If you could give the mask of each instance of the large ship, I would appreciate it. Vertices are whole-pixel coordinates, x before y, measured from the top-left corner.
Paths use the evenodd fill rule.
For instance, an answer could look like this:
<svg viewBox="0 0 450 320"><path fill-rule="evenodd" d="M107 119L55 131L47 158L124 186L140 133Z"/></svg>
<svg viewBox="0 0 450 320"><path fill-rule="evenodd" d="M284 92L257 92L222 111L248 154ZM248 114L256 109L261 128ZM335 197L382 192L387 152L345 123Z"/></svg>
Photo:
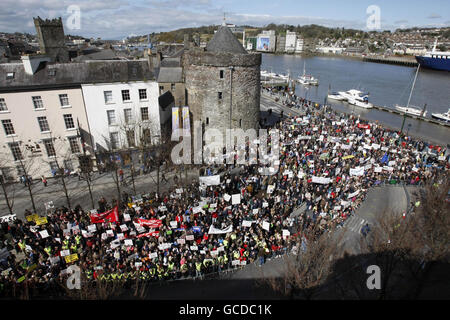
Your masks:
<svg viewBox="0 0 450 320"><path fill-rule="evenodd" d="M416 56L417 62L423 67L438 70L450 71L450 52L442 52L436 51L437 39L431 52L427 52L424 56Z"/></svg>

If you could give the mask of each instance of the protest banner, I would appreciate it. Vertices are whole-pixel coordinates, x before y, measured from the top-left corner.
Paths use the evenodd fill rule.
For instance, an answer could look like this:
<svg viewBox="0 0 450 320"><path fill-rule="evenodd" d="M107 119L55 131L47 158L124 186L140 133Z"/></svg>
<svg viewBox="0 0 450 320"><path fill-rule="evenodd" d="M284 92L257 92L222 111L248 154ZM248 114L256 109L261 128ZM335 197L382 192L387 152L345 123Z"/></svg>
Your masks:
<svg viewBox="0 0 450 320"><path fill-rule="evenodd" d="M347 199L353 198L354 197L358 195L360 191L361 190L358 190L354 192L350 194L349 194Z"/></svg>
<svg viewBox="0 0 450 320"><path fill-rule="evenodd" d="M48 217L39 217L41 218L37 218L35 221L36 225L39 226L45 224L47 224L48 223L47 218Z"/></svg>
<svg viewBox="0 0 450 320"><path fill-rule="evenodd" d="M242 222L242 226L245 227L251 227L251 226L253 222L254 221L250 221L244 220Z"/></svg>
<svg viewBox="0 0 450 320"><path fill-rule="evenodd" d="M103 213L93 213L90 215L91 223L93 224L98 223L113 222L117 222L119 221L118 212L118 208L116 205L114 208L110 210Z"/></svg>
<svg viewBox="0 0 450 320"><path fill-rule="evenodd" d="M211 186L220 185L220 175L216 175L212 176L207 176L199 177L199 182L202 184L206 184L204 185Z"/></svg>
<svg viewBox="0 0 450 320"><path fill-rule="evenodd" d="M139 234L137 237L137 238L148 237L159 237L159 231L149 231L151 232L143 233Z"/></svg>
<svg viewBox="0 0 450 320"><path fill-rule="evenodd" d="M147 227L152 228L152 229L161 227L162 223L162 220L158 219L144 219L139 218L137 221L138 225Z"/></svg>
<svg viewBox="0 0 450 320"><path fill-rule="evenodd" d="M312 183L323 184L328 184L332 181L331 180L330 178L320 177L312 176Z"/></svg>
<svg viewBox="0 0 450 320"><path fill-rule="evenodd" d="M77 253L73 253L75 254L68 255L64 257L66 262L66 263L70 263L74 262L78 260L78 255Z"/></svg>
<svg viewBox="0 0 450 320"><path fill-rule="evenodd" d="M28 222L32 222L39 218L40 217L36 214L31 214L33 215L29 215L25 217Z"/></svg>
<svg viewBox="0 0 450 320"><path fill-rule="evenodd" d="M350 176L363 176L364 174L364 167L358 167L354 168L350 168Z"/></svg>
<svg viewBox="0 0 450 320"><path fill-rule="evenodd" d="M0 217L0 223L9 222L11 222L17 219L16 214L9 214L11 215L7 215Z"/></svg>
<svg viewBox="0 0 450 320"><path fill-rule="evenodd" d="M187 235L186 238L187 241L193 241L194 239L194 235Z"/></svg>
<svg viewBox="0 0 450 320"><path fill-rule="evenodd" d="M232 224L227 227L223 229L221 229L215 228L212 224L209 229L208 234L222 234L229 233L233 231L233 226Z"/></svg>

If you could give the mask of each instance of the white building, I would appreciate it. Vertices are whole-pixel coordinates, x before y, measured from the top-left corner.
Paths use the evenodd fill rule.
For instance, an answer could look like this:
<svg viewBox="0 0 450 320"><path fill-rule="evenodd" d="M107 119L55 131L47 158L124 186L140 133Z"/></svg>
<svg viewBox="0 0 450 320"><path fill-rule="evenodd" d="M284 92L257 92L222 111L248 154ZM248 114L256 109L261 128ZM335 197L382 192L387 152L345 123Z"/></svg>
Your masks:
<svg viewBox="0 0 450 320"><path fill-rule="evenodd" d="M290 53L292 53L296 51L297 45L297 36L296 32L286 31L286 37L285 52Z"/></svg>
<svg viewBox="0 0 450 320"><path fill-rule="evenodd" d="M305 39L298 37L296 41L295 53L300 53L304 51L304 40Z"/></svg>
<svg viewBox="0 0 450 320"><path fill-rule="evenodd" d="M316 52L325 53L342 54L344 50L344 48L336 47L318 47Z"/></svg>
<svg viewBox="0 0 450 320"><path fill-rule="evenodd" d="M97 153L103 150L114 150L124 148L132 148L138 146L143 142L152 143L158 142L161 134L159 107L158 96L159 98L159 87L156 81L132 81L124 83L108 83L82 84L82 90L85 102L87 116L94 145L94 149Z"/></svg>

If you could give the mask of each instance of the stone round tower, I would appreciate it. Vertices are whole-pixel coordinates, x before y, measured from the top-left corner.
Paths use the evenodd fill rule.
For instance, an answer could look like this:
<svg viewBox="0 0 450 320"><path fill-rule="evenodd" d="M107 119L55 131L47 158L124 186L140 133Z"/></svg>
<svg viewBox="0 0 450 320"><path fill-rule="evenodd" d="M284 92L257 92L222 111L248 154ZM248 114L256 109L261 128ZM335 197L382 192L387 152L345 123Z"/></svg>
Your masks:
<svg viewBox="0 0 450 320"><path fill-rule="evenodd" d="M245 130L252 128L257 130L259 126L260 112L260 76L261 54L247 53L239 41L226 26L220 26L218 30L205 48L191 48L185 52L183 60L187 98L187 104L190 109L193 121L201 121L205 129L212 128L221 130L225 137L225 130L231 128L241 128Z"/></svg>

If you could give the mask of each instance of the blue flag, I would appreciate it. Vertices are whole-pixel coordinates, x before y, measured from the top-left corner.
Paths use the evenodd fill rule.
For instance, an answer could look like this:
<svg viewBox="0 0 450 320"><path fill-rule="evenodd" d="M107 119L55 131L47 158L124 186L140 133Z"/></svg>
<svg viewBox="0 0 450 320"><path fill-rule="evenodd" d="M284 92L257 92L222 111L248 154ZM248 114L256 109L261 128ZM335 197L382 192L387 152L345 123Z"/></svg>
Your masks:
<svg viewBox="0 0 450 320"><path fill-rule="evenodd" d="M387 151L383 157L382 156L381 163L388 163L389 159L389 157L387 153Z"/></svg>

